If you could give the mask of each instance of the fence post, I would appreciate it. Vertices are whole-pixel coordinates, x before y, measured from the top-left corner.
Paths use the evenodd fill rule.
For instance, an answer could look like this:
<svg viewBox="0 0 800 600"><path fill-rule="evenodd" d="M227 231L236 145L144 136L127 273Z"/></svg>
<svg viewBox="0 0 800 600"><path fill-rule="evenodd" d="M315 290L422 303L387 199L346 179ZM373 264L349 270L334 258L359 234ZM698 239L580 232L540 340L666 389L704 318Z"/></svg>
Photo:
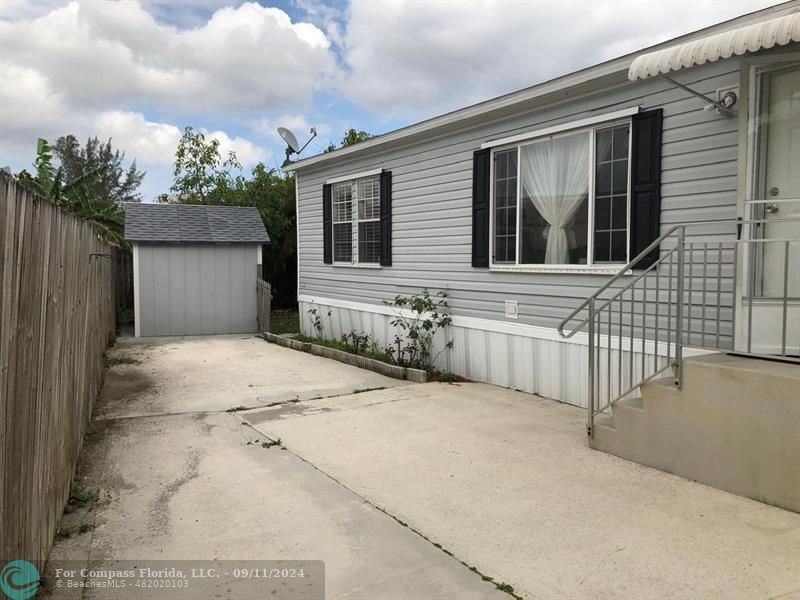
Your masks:
<svg viewBox="0 0 800 600"><path fill-rule="evenodd" d="M271 285L263 279L257 278L257 324L259 333L270 331L271 305Z"/></svg>
<svg viewBox="0 0 800 600"><path fill-rule="evenodd" d="M271 331L271 284L265 281L264 284L264 296L265 298L264 303L265 317L264 319L265 323L265 327L264 331L269 332Z"/></svg>

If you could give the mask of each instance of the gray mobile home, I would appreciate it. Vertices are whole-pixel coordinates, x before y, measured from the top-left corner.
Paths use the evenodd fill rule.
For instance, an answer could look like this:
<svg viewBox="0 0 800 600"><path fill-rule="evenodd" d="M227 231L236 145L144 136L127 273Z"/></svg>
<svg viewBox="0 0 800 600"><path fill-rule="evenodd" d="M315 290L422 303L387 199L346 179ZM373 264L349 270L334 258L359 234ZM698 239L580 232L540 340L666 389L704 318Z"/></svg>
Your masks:
<svg viewBox="0 0 800 600"><path fill-rule="evenodd" d="M798 237L798 224L785 221L800 216L800 145L800 5L789 3L748 15L545 83L434 118L336 151L300 160L287 167L297 175L300 314L315 306L330 308L332 334L363 328L381 343L391 341L391 311L382 301L428 288L449 290L454 348L440 356L441 367L471 379L515 388L577 405L587 405L590 350L586 300L598 291L597 303L627 287L632 307L623 305L621 296L609 310L609 324L627 328L599 346L627 350L638 361L648 350L657 355L686 350L688 354L707 347L789 355L800 354L799 309L800 246L794 244L742 248L743 239ZM646 374L608 358L602 373L613 367L624 379ZM610 335L606 322L596 324L595 335ZM681 319L682 339L676 341L674 319ZM302 325L304 333L312 333L307 316ZM618 392L625 392L624 382L614 381ZM579 308L572 322L561 322Z"/></svg>
<svg viewBox="0 0 800 600"><path fill-rule="evenodd" d="M194 205L129 203L126 207L125 235L133 249L135 336L150 336L247 333L257 332L257 279L262 247L269 239L258 210L252 207L204 206Z"/></svg>

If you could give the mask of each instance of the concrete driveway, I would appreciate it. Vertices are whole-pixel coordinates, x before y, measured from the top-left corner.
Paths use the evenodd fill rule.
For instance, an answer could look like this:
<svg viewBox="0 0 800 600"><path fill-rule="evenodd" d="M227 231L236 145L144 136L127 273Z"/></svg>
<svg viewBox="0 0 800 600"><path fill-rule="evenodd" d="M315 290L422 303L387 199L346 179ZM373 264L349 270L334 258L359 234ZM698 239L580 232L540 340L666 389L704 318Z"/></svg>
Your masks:
<svg viewBox="0 0 800 600"><path fill-rule="evenodd" d="M123 344L115 353L136 357L141 363L112 367L97 410L93 440L87 447L81 472L111 500L95 506L95 531L56 545L54 558L76 558L91 551L92 558L306 558L326 561L327 598L647 598L789 599L800 595L800 516L587 449L581 409L482 384L409 384L250 338L236 336ZM263 447L280 438L281 446Z"/></svg>

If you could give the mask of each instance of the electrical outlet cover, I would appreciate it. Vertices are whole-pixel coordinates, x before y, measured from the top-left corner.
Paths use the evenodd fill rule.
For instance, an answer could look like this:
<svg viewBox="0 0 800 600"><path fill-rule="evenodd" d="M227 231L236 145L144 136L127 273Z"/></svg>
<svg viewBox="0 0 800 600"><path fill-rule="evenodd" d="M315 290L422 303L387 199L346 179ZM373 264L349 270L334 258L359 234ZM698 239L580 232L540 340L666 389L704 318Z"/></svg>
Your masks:
<svg viewBox="0 0 800 600"><path fill-rule="evenodd" d="M505 303L505 316L509 318L518 318L518 301L511 301L507 300Z"/></svg>

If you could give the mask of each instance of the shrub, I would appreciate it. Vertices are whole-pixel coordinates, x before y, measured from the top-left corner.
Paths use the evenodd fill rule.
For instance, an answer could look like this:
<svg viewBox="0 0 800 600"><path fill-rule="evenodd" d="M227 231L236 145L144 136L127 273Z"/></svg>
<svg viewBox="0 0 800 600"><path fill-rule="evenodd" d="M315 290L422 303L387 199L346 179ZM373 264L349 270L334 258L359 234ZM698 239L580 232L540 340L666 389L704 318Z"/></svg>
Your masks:
<svg viewBox="0 0 800 600"><path fill-rule="evenodd" d="M362 354L368 349L373 347L374 345L371 340L371 336L367 333L362 331L360 332L353 330L351 332L343 334L341 337L341 341L345 344L347 351L356 354Z"/></svg>
<svg viewBox="0 0 800 600"><path fill-rule="evenodd" d="M320 339L325 339L324 333L325 325L322 313L320 311L316 306L307 311L311 318L312 326L316 332L316 337ZM327 316L329 320L333 312L332 311L328 309Z"/></svg>
<svg viewBox="0 0 800 600"><path fill-rule="evenodd" d="M446 339L444 347L434 355L433 344L436 334L440 331L447 337L447 327L452 323L452 317L448 314L447 291L440 291L432 295L426 287L420 293L410 297L396 296L394 300L383 303L395 310L396 317L390 322L398 331L394 339L394 346L386 349L387 353L391 354L396 362L403 366L422 369L430 371L441 352L452 348L454 341Z"/></svg>

